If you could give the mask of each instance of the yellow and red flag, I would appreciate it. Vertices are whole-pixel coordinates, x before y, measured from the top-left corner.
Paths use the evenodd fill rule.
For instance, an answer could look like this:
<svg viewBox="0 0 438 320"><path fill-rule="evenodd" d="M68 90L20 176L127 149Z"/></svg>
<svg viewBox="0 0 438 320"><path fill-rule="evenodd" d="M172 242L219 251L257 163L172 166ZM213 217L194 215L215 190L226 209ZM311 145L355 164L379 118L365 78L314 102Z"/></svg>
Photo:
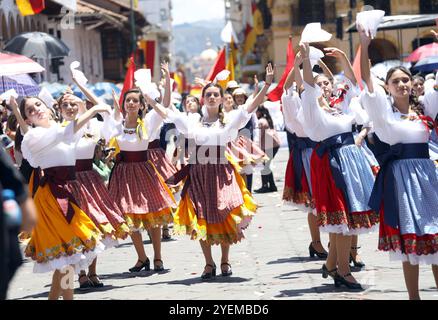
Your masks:
<svg viewBox="0 0 438 320"><path fill-rule="evenodd" d="M16 0L16 4L19 11L22 16L34 15L39 13L44 10L45 6L45 0Z"/></svg>

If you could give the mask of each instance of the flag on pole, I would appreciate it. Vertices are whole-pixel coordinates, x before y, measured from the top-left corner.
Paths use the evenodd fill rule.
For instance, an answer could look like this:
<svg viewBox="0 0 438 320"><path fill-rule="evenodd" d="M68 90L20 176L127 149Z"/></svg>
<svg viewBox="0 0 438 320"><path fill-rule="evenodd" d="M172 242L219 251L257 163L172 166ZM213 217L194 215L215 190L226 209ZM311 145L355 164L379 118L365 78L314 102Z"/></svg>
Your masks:
<svg viewBox="0 0 438 320"><path fill-rule="evenodd" d="M134 55L130 55L132 56L129 58L127 71L125 77L123 88L121 92L120 98L119 101L120 107L122 107L123 99L125 92L126 92L134 87L134 73L136 68L134 60ZM123 112L123 109L119 111Z"/></svg>
<svg viewBox="0 0 438 320"><path fill-rule="evenodd" d="M361 90L363 89L363 87L361 73L360 59L361 53L361 46L359 45L355 58L353 64L353 71L357 82Z"/></svg>
<svg viewBox="0 0 438 320"><path fill-rule="evenodd" d="M289 39L287 51L287 62L286 67L282 76L276 88L271 91L268 95L268 99L273 102L280 100L283 92L283 87L287 77L294 64L295 55L294 52L292 44L292 37L289 38Z"/></svg>
<svg viewBox="0 0 438 320"><path fill-rule="evenodd" d="M43 0L16 0L16 4L19 11L22 16L34 15L39 13L44 10L45 6L45 1Z"/></svg>
<svg viewBox="0 0 438 320"><path fill-rule="evenodd" d="M220 51L213 66L208 75L206 78L207 81L213 81L218 73L225 69L226 69L226 56L225 47L220 50Z"/></svg>

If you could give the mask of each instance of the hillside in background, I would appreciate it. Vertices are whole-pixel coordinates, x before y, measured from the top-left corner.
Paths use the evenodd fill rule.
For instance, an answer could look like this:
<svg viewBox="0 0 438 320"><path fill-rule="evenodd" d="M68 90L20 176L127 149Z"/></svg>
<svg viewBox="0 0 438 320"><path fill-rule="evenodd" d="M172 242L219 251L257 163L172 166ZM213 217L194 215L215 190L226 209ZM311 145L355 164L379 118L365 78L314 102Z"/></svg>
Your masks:
<svg viewBox="0 0 438 320"><path fill-rule="evenodd" d="M213 49L221 46L224 44L220 38L220 34L225 24L224 19L215 19L217 20L201 21L191 23L187 23L173 26L173 33L175 40L175 52L177 56L184 57L187 62L189 60L193 57L200 54L206 47L207 38L211 41Z"/></svg>

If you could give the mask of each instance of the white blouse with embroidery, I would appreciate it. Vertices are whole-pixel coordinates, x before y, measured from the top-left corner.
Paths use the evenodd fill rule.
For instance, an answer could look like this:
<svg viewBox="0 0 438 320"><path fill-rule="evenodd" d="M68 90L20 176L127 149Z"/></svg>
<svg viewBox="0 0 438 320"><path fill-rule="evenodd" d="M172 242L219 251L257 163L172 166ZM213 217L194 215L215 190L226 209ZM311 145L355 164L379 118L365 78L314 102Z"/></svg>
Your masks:
<svg viewBox="0 0 438 320"><path fill-rule="evenodd" d="M303 128L308 137L315 141L322 141L335 135L353 131L352 130L352 125L358 122L358 118L354 111L350 108L342 107L341 110L345 110L349 113L338 112L330 113L321 108L317 99L322 95L322 91L316 84L314 88L305 82L303 82L304 88L305 89L301 96L302 104L302 115L297 115L300 122L304 123ZM345 103L349 102L347 97Z"/></svg>
<svg viewBox="0 0 438 320"><path fill-rule="evenodd" d="M190 113L188 114L170 109L168 109L167 121L174 123L178 131L184 135L187 139L194 139L197 145L205 145L212 146L216 145L221 146L225 146L227 143L236 139L240 128L244 127L246 123L250 120L252 113L248 113L245 108L239 108L228 113L226 118L225 125L222 126L218 120L211 123L206 123L201 121L201 115L197 113Z"/></svg>
<svg viewBox="0 0 438 320"><path fill-rule="evenodd" d="M374 92L370 93L366 85L361 97L362 103L373 122L374 129L380 140L391 145L399 143L428 143L430 134L429 130L416 113L410 114L403 114L398 111L394 112L385 92L379 85L373 84ZM438 103L428 105L428 113L433 115L437 113L438 109Z"/></svg>
<svg viewBox="0 0 438 320"><path fill-rule="evenodd" d="M126 128L123 126L120 134L116 138L119 147L121 151L143 151L148 149L149 141L150 143L155 136L160 127L163 121L161 117L157 113L155 110L150 110L146 115L144 119L147 136L142 139L139 138L136 132L136 128Z"/></svg>
<svg viewBox="0 0 438 320"><path fill-rule="evenodd" d="M25 134L22 143L22 151L23 155L29 162L31 166L35 168L40 167L43 169L60 166L74 166L76 160L75 151L76 145L81 137L82 130L79 130L75 135L74 130L74 122L70 122L66 127L58 123L52 123L49 128L40 127L32 128Z"/></svg>
<svg viewBox="0 0 438 320"><path fill-rule="evenodd" d="M82 137L79 141L76 146L76 159L92 159L94 156L94 152L98 141L102 138L107 142L116 135L120 134L122 130L121 123L116 121L113 115L111 115L104 113L102 115L104 121L99 121L95 118L91 119L84 127L81 131L82 133Z"/></svg>

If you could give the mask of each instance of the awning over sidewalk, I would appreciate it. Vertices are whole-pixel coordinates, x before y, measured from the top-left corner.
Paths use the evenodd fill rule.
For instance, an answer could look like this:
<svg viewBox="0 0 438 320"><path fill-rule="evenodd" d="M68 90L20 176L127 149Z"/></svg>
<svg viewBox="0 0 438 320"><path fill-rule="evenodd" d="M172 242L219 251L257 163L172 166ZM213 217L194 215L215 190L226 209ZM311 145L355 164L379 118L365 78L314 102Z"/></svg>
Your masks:
<svg viewBox="0 0 438 320"><path fill-rule="evenodd" d="M429 15L403 15L385 16L382 21L378 28L378 31L388 30L405 29L421 27L435 26L438 18L438 14L433 14ZM355 23L352 23L346 30L347 33L357 32L357 29Z"/></svg>

